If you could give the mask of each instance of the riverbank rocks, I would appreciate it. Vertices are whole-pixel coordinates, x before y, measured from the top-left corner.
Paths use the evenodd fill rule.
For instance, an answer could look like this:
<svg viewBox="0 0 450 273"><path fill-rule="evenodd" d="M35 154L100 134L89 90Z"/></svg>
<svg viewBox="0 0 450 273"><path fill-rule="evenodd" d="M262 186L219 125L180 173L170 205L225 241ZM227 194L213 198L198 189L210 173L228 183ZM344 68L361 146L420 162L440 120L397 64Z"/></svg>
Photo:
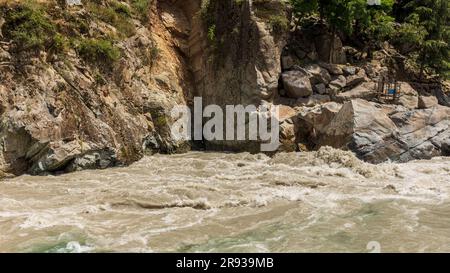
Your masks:
<svg viewBox="0 0 450 273"><path fill-rule="evenodd" d="M339 65L335 64L325 63L322 62L318 64L320 65L320 66L328 70L330 74L335 75L342 75L344 74L343 70Z"/></svg>
<svg viewBox="0 0 450 273"><path fill-rule="evenodd" d="M396 126L382 110L376 108L367 101L360 99L356 99L344 104L342 108L339 112L326 128L324 133L320 138L319 142L321 146L330 146L340 148L348 148L348 146L361 147L365 144L381 142L384 137L395 132Z"/></svg>
<svg viewBox="0 0 450 273"><path fill-rule="evenodd" d="M313 93L313 89L310 80L310 74L303 70L294 70L292 71L284 72L282 75L283 84L288 96L292 98L298 98L311 96Z"/></svg>
<svg viewBox="0 0 450 273"><path fill-rule="evenodd" d="M329 87L334 90L339 90L343 88L347 85L347 80L345 76L341 75L336 77L330 82Z"/></svg>
<svg viewBox="0 0 450 273"><path fill-rule="evenodd" d="M414 109L418 108L419 99L419 95L417 91L408 83L404 82L400 82L401 88L401 94L398 103L410 109Z"/></svg>
<svg viewBox="0 0 450 273"><path fill-rule="evenodd" d="M342 105L334 102L329 102L321 105L318 105L314 107L302 109L297 117L298 126L299 128L304 127L309 127L313 129L312 133L316 135L324 133L324 130L334 118L339 111L342 107Z"/></svg>
<svg viewBox="0 0 450 273"><path fill-rule="evenodd" d="M318 137L319 146L330 146L342 149L350 149L362 159L372 163L379 163L389 160L404 162L415 159L427 159L441 155L449 155L450 135L450 107L438 106L428 109L416 109L397 112L398 111L387 112L373 103L361 99L357 99L346 103Z"/></svg>
<svg viewBox="0 0 450 273"><path fill-rule="evenodd" d="M434 96L420 96L418 101L418 105L419 109L425 109L434 107L438 105L438 99Z"/></svg>
<svg viewBox="0 0 450 273"><path fill-rule="evenodd" d="M335 100L339 102L349 101L350 100L359 98L369 100L373 99L376 95L375 88L376 90L376 84L372 82L366 82L348 91L343 92L338 94L335 96Z"/></svg>
<svg viewBox="0 0 450 273"><path fill-rule="evenodd" d="M331 80L331 76L327 70L323 68L316 64L312 64L307 66L306 65L305 69L312 77L310 78L311 84L315 85L318 84L323 84L327 85Z"/></svg>

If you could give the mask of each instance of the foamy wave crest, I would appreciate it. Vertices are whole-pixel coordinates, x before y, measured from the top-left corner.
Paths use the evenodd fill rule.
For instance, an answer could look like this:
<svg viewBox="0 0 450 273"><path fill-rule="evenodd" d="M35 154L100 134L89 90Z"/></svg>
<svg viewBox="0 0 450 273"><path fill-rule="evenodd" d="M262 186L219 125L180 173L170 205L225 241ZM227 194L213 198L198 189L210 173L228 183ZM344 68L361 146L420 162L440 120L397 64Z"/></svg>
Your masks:
<svg viewBox="0 0 450 273"><path fill-rule="evenodd" d="M304 166L327 166L334 169L345 168L350 170L354 173L362 176L368 178L381 175L382 176L390 175L395 176L397 172L395 166L390 166L386 164L374 165L363 161L357 158L355 154L350 151L345 151L326 146L314 152L280 154L276 155L271 161L272 164L285 164L293 167Z"/></svg>

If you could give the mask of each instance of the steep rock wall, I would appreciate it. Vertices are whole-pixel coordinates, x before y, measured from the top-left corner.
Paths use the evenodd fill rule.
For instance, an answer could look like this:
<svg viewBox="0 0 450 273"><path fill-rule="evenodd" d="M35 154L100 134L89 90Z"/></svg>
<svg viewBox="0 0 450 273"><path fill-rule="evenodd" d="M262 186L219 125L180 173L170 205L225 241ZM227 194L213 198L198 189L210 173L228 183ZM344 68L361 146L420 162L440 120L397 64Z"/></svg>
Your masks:
<svg viewBox="0 0 450 273"><path fill-rule="evenodd" d="M267 14L284 18L288 17L286 6L283 1L223 1L215 0L209 2L206 21L209 32L209 46L206 52L208 57L202 59L205 69L198 86L200 95L202 96L204 105L216 104L224 108L227 105L253 105L258 106L272 103L274 97L278 90L278 85L281 69L280 58L282 49L285 45L289 26L279 29L272 24L273 17L266 17ZM227 141L214 141L206 143L208 149L246 151L259 151L259 142Z"/></svg>
<svg viewBox="0 0 450 273"><path fill-rule="evenodd" d="M25 172L33 174L54 173L91 168L103 168L130 163L139 159L146 153L160 152L169 153L189 149L189 143L173 141L170 132L170 111L174 105L186 105L195 92L195 80L190 65L190 50L191 20L200 7L200 1L151 1L147 11L149 20L141 21L136 18L130 19L135 32L115 43L122 53L121 57L107 73L101 72L102 66L95 66L80 58L79 53L72 49L62 58L44 50L38 52L17 52L15 44L4 35L4 27L0 39L0 121L0 169L2 173L21 174ZM117 30L113 26L100 21L88 12L85 7L62 7L55 1L44 1L48 10L46 16L55 21L64 19L53 17L61 13L83 20L88 26L88 32L102 37ZM14 10L12 6L2 10L1 23L5 22L3 15Z"/></svg>

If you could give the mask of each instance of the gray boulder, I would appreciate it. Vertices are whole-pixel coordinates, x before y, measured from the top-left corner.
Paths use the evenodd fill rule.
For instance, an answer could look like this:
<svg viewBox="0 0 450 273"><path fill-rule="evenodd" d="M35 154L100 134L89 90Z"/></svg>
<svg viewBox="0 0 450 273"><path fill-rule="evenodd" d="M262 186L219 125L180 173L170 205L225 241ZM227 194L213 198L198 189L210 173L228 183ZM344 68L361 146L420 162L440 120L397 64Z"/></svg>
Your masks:
<svg viewBox="0 0 450 273"><path fill-rule="evenodd" d="M369 100L374 98L376 94L375 91L375 83L371 82L366 82L348 91L340 93L335 96L335 100L339 102L349 101L350 100L359 98Z"/></svg>
<svg viewBox="0 0 450 273"><path fill-rule="evenodd" d="M343 88L347 85L347 79L342 75L335 77L330 83L329 85L331 89L339 90Z"/></svg>
<svg viewBox="0 0 450 273"><path fill-rule="evenodd" d="M434 96L420 96L418 100L418 105L419 109L425 109L434 107L438 105L438 99Z"/></svg>
<svg viewBox="0 0 450 273"><path fill-rule="evenodd" d="M314 86L314 91L322 95L326 94L327 93L327 89L325 84L324 83L320 83Z"/></svg>
<svg viewBox="0 0 450 273"><path fill-rule="evenodd" d="M401 94L398 103L401 105L410 109L416 109L418 106L419 99L419 95L417 91L408 83L404 82L401 82Z"/></svg>
<svg viewBox="0 0 450 273"><path fill-rule="evenodd" d="M285 72L282 75L282 79L284 87L289 97L297 99L299 98L311 96L313 93L313 89L310 80L310 75L306 71L296 70Z"/></svg>
<svg viewBox="0 0 450 273"><path fill-rule="evenodd" d="M311 83L314 84L320 84L318 83L328 84L331 80L331 76L329 72L327 70L316 64L312 64L305 67L305 69L308 73L312 75L311 79Z"/></svg>
<svg viewBox="0 0 450 273"><path fill-rule="evenodd" d="M329 73L333 75L343 75L344 73L342 69L339 65L335 64L325 63L320 62L319 65L327 70L328 70Z"/></svg>
<svg viewBox="0 0 450 273"><path fill-rule="evenodd" d="M436 156L449 156L450 138L450 107L439 106L429 109L418 110L418 109L396 112L389 117L386 111L365 100L357 99L346 103L325 129L323 134L319 138L320 145L326 145L338 148L352 150L362 159L372 163L379 163L389 160L404 162L416 159L429 159Z"/></svg>

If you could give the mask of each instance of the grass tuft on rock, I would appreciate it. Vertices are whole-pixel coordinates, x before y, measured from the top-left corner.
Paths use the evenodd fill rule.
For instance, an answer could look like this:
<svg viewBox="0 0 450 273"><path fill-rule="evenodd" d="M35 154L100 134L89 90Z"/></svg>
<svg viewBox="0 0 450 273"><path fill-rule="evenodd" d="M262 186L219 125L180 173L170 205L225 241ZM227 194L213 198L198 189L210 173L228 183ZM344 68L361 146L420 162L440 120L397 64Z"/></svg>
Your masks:
<svg viewBox="0 0 450 273"><path fill-rule="evenodd" d="M86 62L95 63L102 63L108 65L110 65L115 62L119 60L121 56L121 52L120 49L113 45L111 41L103 39L98 39L90 38L92 39L85 38L87 39L82 39L77 42L76 48L79 54Z"/></svg>

